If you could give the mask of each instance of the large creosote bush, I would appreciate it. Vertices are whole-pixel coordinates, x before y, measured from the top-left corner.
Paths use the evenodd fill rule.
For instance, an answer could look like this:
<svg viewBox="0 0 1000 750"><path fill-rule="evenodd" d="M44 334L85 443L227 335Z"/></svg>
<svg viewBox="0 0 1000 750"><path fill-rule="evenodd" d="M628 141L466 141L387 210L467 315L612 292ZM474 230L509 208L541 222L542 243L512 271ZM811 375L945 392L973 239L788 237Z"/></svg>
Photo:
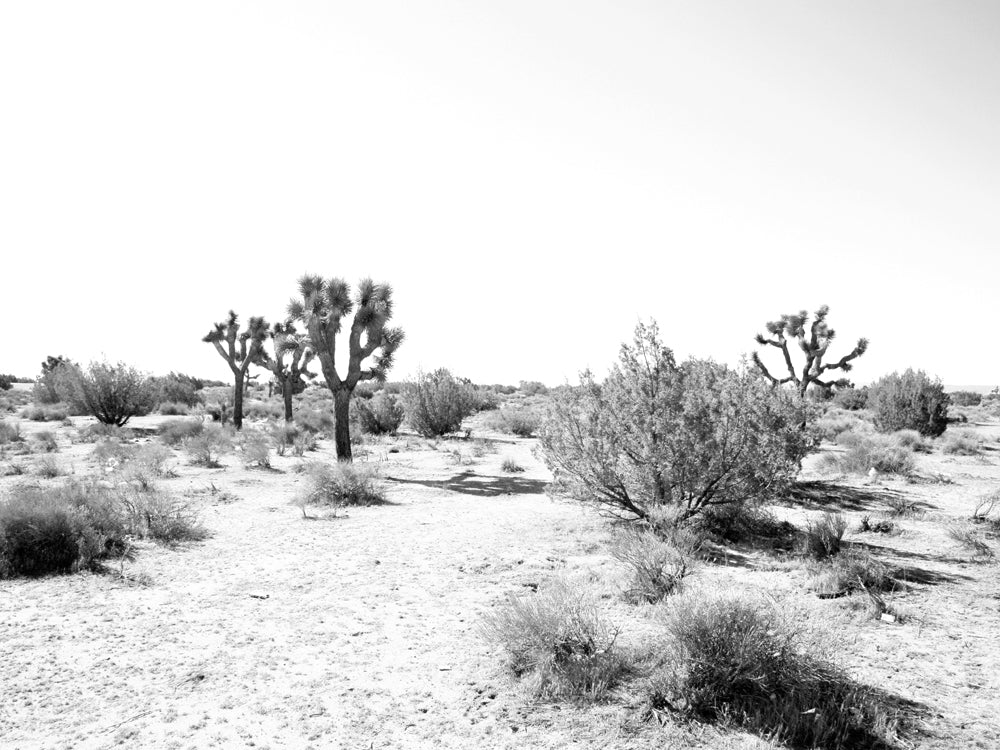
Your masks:
<svg viewBox="0 0 1000 750"><path fill-rule="evenodd" d="M893 432L903 429L915 429L923 436L935 437L941 435L946 429L950 399L939 380L931 378L921 370L907 369L903 374L895 372L882 378L870 387L867 406L873 413L873 419L876 429L883 432Z"/></svg>
<svg viewBox="0 0 1000 750"><path fill-rule="evenodd" d="M64 388L69 402L93 416L101 423L120 427L126 424L131 417L146 414L153 408L156 395L156 391L150 379L140 371L122 362L115 364L104 362L93 362L84 370L76 370Z"/></svg>
<svg viewBox="0 0 1000 750"><path fill-rule="evenodd" d="M712 507L753 503L783 491L797 473L801 460L815 443L810 433L803 429L810 406L792 393L770 385L756 373L703 360L676 363L672 352L660 342L656 325L638 325L633 345L623 345L619 361L602 384L585 372L578 387L562 389L554 395L540 436L546 462L554 475L553 491L599 507L617 517L656 521L666 515L678 523Z"/></svg>
<svg viewBox="0 0 1000 750"><path fill-rule="evenodd" d="M475 388L471 383L463 379L456 378L446 369L442 368L430 373L419 373L414 381L406 384L403 396L407 419L411 427L419 434L426 437L435 437L458 431L464 419L474 413L478 402Z"/></svg>

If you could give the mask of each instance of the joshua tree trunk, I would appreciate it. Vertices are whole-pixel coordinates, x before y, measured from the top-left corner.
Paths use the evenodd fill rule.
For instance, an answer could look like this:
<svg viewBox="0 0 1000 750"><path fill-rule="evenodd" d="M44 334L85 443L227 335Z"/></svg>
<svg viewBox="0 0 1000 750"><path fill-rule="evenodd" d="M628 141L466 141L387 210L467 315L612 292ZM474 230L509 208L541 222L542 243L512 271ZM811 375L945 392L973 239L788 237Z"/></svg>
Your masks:
<svg viewBox="0 0 1000 750"><path fill-rule="evenodd" d="M244 374L240 369L234 370L235 378L234 400L233 407L233 422L235 429L241 430L243 418Z"/></svg>
<svg viewBox="0 0 1000 750"><path fill-rule="evenodd" d="M284 417L286 422L293 422L293 389L294 385L292 376L290 374L285 377L282 391L284 406Z"/></svg>
<svg viewBox="0 0 1000 750"><path fill-rule="evenodd" d="M335 442L338 461L352 462L352 457L349 417L351 396L351 391L345 388L334 391L335 411Z"/></svg>

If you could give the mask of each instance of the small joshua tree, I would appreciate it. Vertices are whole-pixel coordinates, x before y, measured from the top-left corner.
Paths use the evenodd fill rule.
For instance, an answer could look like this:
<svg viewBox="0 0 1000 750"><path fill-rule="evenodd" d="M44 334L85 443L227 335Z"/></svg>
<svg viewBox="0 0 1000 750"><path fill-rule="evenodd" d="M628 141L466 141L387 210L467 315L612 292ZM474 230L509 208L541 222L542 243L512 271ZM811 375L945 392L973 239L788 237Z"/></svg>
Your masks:
<svg viewBox="0 0 1000 750"><path fill-rule="evenodd" d="M338 460L352 461L349 424L350 400L358 382L369 380L384 382L386 374L391 367L394 353L405 337L402 329L386 326L393 313L391 286L384 284L376 284L369 279L360 281L356 296L351 300L349 284L338 278L324 279L320 276L306 275L299 280L301 299L293 299L289 305L288 312L291 319L301 321L305 326L310 344L320 362L323 374L335 401L335 441ZM354 314L348 337L348 365L345 373L338 372L335 361L336 339L342 327L342 322L353 310ZM374 354L374 359L370 367L362 369L363 362Z"/></svg>
<svg viewBox="0 0 1000 750"><path fill-rule="evenodd" d="M298 334L292 321L283 323L274 323L270 333L273 343L274 357L269 359L265 355L258 364L273 372L274 381L283 397L285 422L291 422L293 418L293 395L302 392L305 387L304 378L312 379L316 375L306 368L315 355L306 337ZM286 361L286 355L290 355L290 360Z"/></svg>
<svg viewBox="0 0 1000 750"><path fill-rule="evenodd" d="M779 320L766 323L768 335L758 334L755 339L759 345L777 347L782 353L788 376L781 378L774 376L763 363L758 353L754 351L752 358L755 365L773 385L782 385L790 382L794 384L800 396L804 397L811 385L831 389L851 386L850 380L843 378L833 381L822 379L823 374L838 369L845 373L852 369L851 361L866 353L869 341L864 338L859 339L854 349L839 360L826 364L822 363L829 346L835 338L835 331L826 324L829 307L824 305L815 312L812 323L807 327L809 316L804 310L792 315L783 315ZM805 356L805 362L800 371L796 370L789 349L789 340L794 338Z"/></svg>
<svg viewBox="0 0 1000 750"><path fill-rule="evenodd" d="M219 354L228 364L234 376L233 423L236 429L242 429L243 411L244 385L250 364L266 361L267 355L262 346L268 335L268 327L263 317L251 317L244 331L240 332L236 312L230 311L227 320L218 324L201 340L213 344Z"/></svg>

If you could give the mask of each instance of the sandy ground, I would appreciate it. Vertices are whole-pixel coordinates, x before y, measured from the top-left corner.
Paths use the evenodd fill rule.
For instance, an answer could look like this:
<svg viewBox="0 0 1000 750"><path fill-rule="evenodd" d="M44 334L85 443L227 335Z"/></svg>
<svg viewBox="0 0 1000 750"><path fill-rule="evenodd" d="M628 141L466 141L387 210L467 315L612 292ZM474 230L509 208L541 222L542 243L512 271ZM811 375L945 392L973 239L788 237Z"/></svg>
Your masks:
<svg viewBox="0 0 1000 750"><path fill-rule="evenodd" d="M233 455L216 471L194 467L177 451L177 477L160 482L169 491L198 498L210 539L172 548L145 543L120 572L150 580L142 586L114 572L0 582L0 748L535 748L770 747L761 739L710 729L637 726L629 705L586 707L534 703L503 671L502 659L477 633L482 613L554 575L581 576L606 593L607 614L627 630L648 627L648 614L612 596L626 573L607 555L607 525L577 504L551 501L543 492L549 474L532 453L534 441L491 435L492 452L476 457L470 441L442 441L436 449L411 436L366 446L364 458L379 465L392 504L306 520L292 501L303 481L292 457L274 458L275 472L243 468ZM903 519L900 536L850 535L852 541L880 546L888 559L907 570L908 591L892 595L892 604L908 614L900 625L871 621L856 598L822 602L804 591L805 572L763 553L743 552L700 570L697 585L714 589L756 587L768 591L804 618L825 623L842 643L842 659L856 677L924 706L924 716L912 745L920 748L1000 747L997 691L1000 686L1000 580L996 565L973 562L943 532L944 520L969 516L974 497L1000 486L1000 454L994 449L977 458L920 457L921 470L950 473L953 484L854 483L856 491L842 497L821 494L810 505L778 509L798 525L822 509L842 508L852 519L884 509L885 492L897 492L922 503L922 513ZM78 475L93 471L89 445L70 444L71 428L59 427L60 461ZM509 456L528 469L522 474L503 474L499 464ZM27 476L0 478L0 490L18 481L58 482ZM1000 426L977 427L998 446ZM164 418L136 419L136 427L151 427ZM327 443L311 458L331 459ZM55 427L24 422L25 432Z"/></svg>

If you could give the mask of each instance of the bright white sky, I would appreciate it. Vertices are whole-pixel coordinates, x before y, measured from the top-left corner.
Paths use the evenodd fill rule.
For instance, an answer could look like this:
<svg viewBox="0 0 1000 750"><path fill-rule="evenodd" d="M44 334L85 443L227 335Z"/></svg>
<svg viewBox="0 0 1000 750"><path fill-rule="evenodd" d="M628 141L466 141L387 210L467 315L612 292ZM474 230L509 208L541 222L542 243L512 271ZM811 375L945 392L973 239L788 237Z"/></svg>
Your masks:
<svg viewBox="0 0 1000 750"><path fill-rule="evenodd" d="M853 373L859 384L905 366L920 367L950 383L1000 383L996 328L1000 266L1000 10L994 2L668 2L500 1L342 2L37 2L0 4L0 311L7 326L0 371L34 376L46 354L124 360L156 373L176 370L226 380L227 367L200 337L229 310L278 318L303 272L391 281L396 291L397 321L408 333L392 378L443 365L478 382L567 381L587 365L603 373L639 318L655 317L675 352L733 362L754 348L752 336L778 314L828 304L845 353L862 334L873 342Z"/></svg>

